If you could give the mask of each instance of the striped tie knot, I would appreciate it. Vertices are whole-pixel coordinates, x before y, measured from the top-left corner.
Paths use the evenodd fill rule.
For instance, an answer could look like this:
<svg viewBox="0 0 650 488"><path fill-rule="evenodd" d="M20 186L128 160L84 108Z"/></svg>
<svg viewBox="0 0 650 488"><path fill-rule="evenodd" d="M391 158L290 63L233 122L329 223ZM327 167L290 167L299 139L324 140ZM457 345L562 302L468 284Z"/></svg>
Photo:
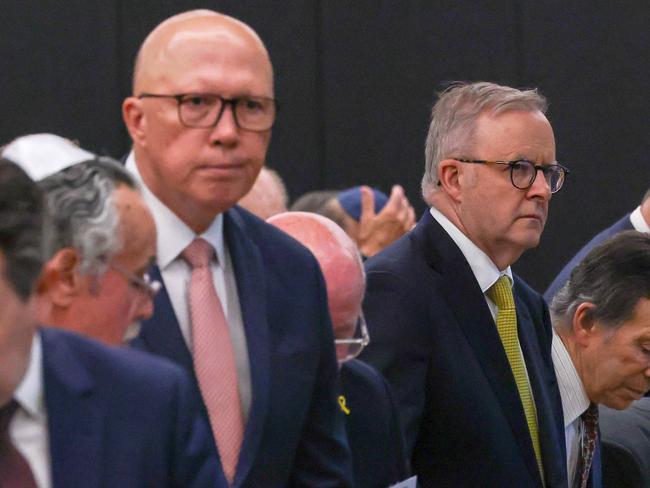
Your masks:
<svg viewBox="0 0 650 488"><path fill-rule="evenodd" d="M190 265L193 269L207 267L215 256L215 251L212 245L203 238L196 238L182 251L182 256Z"/></svg>

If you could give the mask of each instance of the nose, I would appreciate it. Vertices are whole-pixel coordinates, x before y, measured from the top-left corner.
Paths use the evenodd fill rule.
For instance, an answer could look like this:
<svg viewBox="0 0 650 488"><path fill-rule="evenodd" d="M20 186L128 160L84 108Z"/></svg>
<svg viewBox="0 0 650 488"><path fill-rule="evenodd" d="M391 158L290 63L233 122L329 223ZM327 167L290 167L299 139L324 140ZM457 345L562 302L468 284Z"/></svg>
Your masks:
<svg viewBox="0 0 650 488"><path fill-rule="evenodd" d="M224 105L224 106L220 116L216 124L212 129L210 136L210 142L214 145L221 145L230 146L236 143L238 139L238 128L234 113L234 108L232 104L228 103Z"/></svg>
<svg viewBox="0 0 650 488"><path fill-rule="evenodd" d="M536 169L536 176L531 186L528 190L528 196L532 198L536 197L545 200L550 200L551 196L551 191L550 186L546 179L544 172L540 169Z"/></svg>

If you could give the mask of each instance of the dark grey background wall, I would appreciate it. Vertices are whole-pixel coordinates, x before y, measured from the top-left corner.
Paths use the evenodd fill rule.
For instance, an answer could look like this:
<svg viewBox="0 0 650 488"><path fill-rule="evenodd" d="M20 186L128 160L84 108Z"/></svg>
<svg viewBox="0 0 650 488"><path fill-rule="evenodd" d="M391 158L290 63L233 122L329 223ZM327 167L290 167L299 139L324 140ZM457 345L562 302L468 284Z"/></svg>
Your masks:
<svg viewBox="0 0 650 488"><path fill-rule="evenodd" d="M543 290L563 264L588 237L634 207L649 185L649 147L650 11L647 2L496 0L399 1L323 0L287 1L251 0L216 1L162 0L63 1L43 0L36 2L4 2L0 10L0 142L25 133L48 130L77 140L86 148L119 157L129 148L128 136L121 123L120 103L130 92L131 65L138 46L148 31L165 17L190 8L209 7L236 16L253 26L267 43L276 71L276 94L282 105L267 162L284 176L292 198L310 190L368 183L389 191L391 184L399 181L420 213L424 208L418 193L423 164L423 147L430 107L442 82L452 80L489 80L521 87L538 87L550 99L550 118L556 133L559 160L574 171L563 190L552 199L549 222L540 247L525 254L514 268L536 288Z"/></svg>

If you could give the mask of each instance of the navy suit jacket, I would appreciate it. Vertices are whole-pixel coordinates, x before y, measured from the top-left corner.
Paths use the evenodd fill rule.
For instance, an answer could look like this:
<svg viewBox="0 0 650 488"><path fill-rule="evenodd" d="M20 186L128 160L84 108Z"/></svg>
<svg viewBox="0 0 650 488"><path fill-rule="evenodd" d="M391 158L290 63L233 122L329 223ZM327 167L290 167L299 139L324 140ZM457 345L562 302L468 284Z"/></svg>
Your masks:
<svg viewBox="0 0 650 488"><path fill-rule="evenodd" d="M51 462L52 486L56 488L82 487L87 488L105 488L226 487L208 426L198 412L187 375L177 365L137 351L108 347L77 335L54 329L42 328L43 372Z"/></svg>
<svg viewBox="0 0 650 488"><path fill-rule="evenodd" d="M552 299L555 295L569 279L571 272L586 256L592 249L609 238L625 230L635 230L630 220L630 214L628 214L608 228L602 231L594 237L584 246L577 253L563 268L545 292L544 295L545 300L550 304Z"/></svg>
<svg viewBox="0 0 650 488"><path fill-rule="evenodd" d="M339 487L352 484L351 459L341 412L337 402L339 388L333 336L328 312L326 290L320 269L313 255L303 246L283 232L237 206L224 213L224 238L232 257L247 343L251 371L252 401L233 486L260 487L300 486ZM154 317L143 323L140 335L132 344L181 364L193 377L195 394L200 398L191 355L184 341L168 295L164 289L156 296ZM162 281L159 270L153 269L153 276ZM203 405L203 414L207 420L207 412Z"/></svg>
<svg viewBox="0 0 650 488"><path fill-rule="evenodd" d="M414 230L366 262L368 287L364 307L372 341L361 356L385 375L395 392L401 409L407 453L422 486L451 487L542 487L541 481L523 409L513 376L489 308L468 263L455 243L427 211ZM567 487L567 482L561 402L550 354L552 333L548 311L542 298L515 275L514 290L517 313L519 339L536 405L546 487Z"/></svg>
<svg viewBox="0 0 650 488"><path fill-rule="evenodd" d="M355 485L359 488L368 488L387 487L407 478L408 471L404 448L404 441L396 403L389 384L374 368L360 361L353 359L344 363L340 371L342 391L345 399L346 413L346 429L353 459Z"/></svg>

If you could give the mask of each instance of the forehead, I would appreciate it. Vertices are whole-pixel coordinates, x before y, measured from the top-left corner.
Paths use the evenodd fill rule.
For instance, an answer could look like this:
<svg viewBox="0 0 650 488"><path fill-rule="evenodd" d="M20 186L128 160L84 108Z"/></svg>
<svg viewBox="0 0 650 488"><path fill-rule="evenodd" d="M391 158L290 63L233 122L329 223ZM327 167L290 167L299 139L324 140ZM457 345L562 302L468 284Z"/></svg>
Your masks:
<svg viewBox="0 0 650 488"><path fill-rule="evenodd" d="M477 150L481 152L480 157L487 159L511 159L524 158L539 162L545 162L549 163L555 161L555 141L553 131L550 124L544 114L539 111L511 110L497 114L485 113L479 116L476 123L474 140Z"/></svg>
<svg viewBox="0 0 650 488"><path fill-rule="evenodd" d="M154 89L168 89L175 92L192 91L217 91L225 95L250 92L257 95L272 96L273 84L272 69L265 49L258 40L238 31L221 27L217 28L204 25L195 29L187 28L175 31L154 41L147 49L143 58L144 90Z"/></svg>

